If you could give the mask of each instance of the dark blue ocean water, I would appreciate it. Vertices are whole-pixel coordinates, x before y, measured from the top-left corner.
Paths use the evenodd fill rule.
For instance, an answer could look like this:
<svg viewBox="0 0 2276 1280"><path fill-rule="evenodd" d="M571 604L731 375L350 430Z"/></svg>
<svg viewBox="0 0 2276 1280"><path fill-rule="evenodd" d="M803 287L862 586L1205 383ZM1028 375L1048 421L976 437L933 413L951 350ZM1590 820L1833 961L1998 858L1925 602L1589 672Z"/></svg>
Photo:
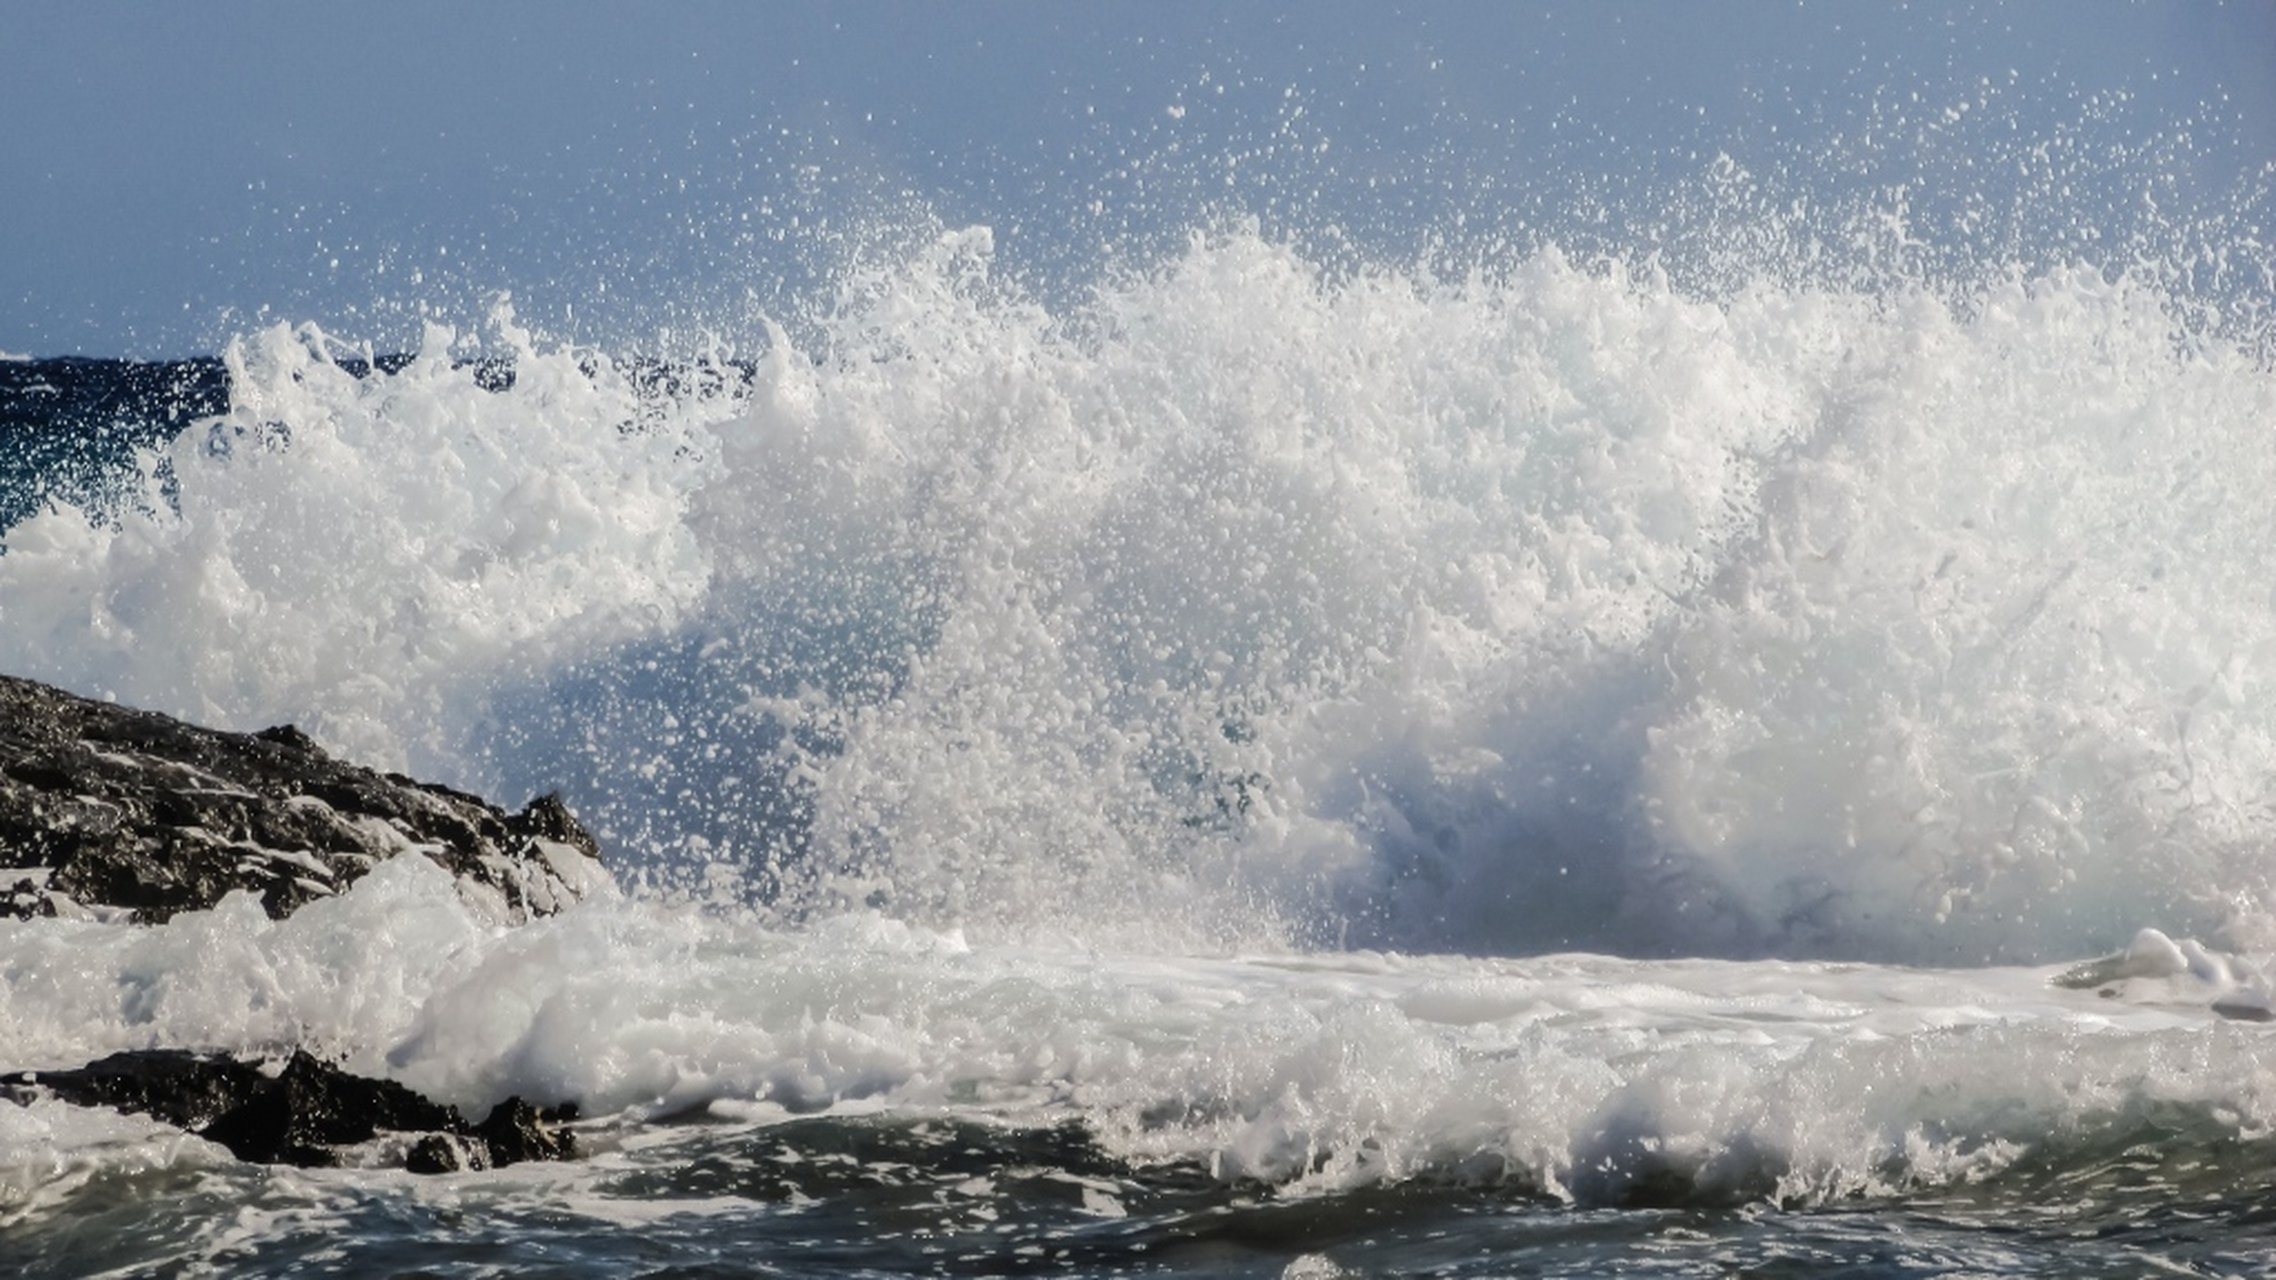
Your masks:
<svg viewBox="0 0 2276 1280"><path fill-rule="evenodd" d="M1982 1185L1791 1206L1750 1195L1697 1196L1677 1178L1637 1187L1627 1203L1564 1203L1523 1188L1429 1179L1338 1194L1293 1195L1225 1184L1196 1169L1131 1170L1065 1128L1025 1131L940 1123L799 1119L763 1128L680 1127L635 1156L603 1156L598 1168L505 1174L425 1185L397 1174L265 1172L240 1166L111 1171L37 1217L13 1219L0 1239L0 1256L17 1274L608 1275L1184 1275L1237 1277L1594 1275L2091 1276L2264 1274L2276 1238L2262 1143L2236 1143L2180 1115L2018 1167Z"/></svg>
<svg viewBox="0 0 2276 1280"><path fill-rule="evenodd" d="M193 421L220 413L227 405L226 375L218 360L148 363L94 359L0 361L0 530L54 501L98 507L116 499L123 478L131 472L136 450L165 444Z"/></svg>

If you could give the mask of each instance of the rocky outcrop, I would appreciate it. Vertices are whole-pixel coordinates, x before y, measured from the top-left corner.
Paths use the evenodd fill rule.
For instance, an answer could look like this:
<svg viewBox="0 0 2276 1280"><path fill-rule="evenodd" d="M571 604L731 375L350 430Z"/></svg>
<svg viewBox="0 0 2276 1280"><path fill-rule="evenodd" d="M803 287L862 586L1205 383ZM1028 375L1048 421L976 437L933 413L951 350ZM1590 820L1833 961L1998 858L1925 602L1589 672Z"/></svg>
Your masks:
<svg viewBox="0 0 2276 1280"><path fill-rule="evenodd" d="M279 1066L170 1049L118 1053L76 1070L21 1073L0 1088L20 1101L45 1093L81 1105L97 1105L144 1114L197 1133L246 1161L317 1167L348 1165L403 1167L422 1174L494 1167L530 1160L562 1160L577 1156L574 1137L556 1125L575 1118L575 1106L544 1110L510 1097L479 1124L470 1124L456 1109L429 1101L397 1083L355 1076L297 1050Z"/></svg>
<svg viewBox="0 0 2276 1280"><path fill-rule="evenodd" d="M149 924L214 905L232 891L251 891L273 918L342 891L384 859L423 856L453 873L463 899L504 923L552 913L610 884L593 840L555 796L541 797L512 815L469 794L340 762L291 725L243 735L204 729L165 716L87 699L35 682L0 676L0 917L111 916ZM8 1073L0 1079L0 1098L52 1097L146 1114L195 1132L249 1161L303 1165L384 1165L435 1172L575 1157L575 1141L558 1123L575 1117L574 1105L547 1110L510 1097L478 1124L391 1081L355 1076L299 1050L268 1063L182 1050L154 1049L115 1054L75 1070Z"/></svg>
<svg viewBox="0 0 2276 1280"><path fill-rule="evenodd" d="M0 675L0 917L117 912L143 922L161 922L177 912L211 907L231 890L250 890L279 919L310 900L339 893L380 861L407 854L425 856L453 873L467 901L506 923L552 913L610 883L592 839L557 798L545 795L513 815L466 793L337 761L291 725L245 735L204 729L158 714L80 698L46 685Z"/></svg>

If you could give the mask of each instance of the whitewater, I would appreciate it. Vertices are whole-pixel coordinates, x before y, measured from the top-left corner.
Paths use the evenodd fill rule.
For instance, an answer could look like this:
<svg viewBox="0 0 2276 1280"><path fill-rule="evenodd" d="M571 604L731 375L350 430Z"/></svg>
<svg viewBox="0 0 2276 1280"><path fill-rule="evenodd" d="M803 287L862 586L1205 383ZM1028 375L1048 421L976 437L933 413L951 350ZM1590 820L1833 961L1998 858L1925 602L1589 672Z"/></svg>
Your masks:
<svg viewBox="0 0 2276 1280"><path fill-rule="evenodd" d="M1540 242L1415 261L1339 256L1231 217L1061 298L1001 269L988 228L943 226L847 269L825 307L666 361L549 341L501 304L394 361L303 324L249 330L225 349L226 406L171 430L94 496L61 488L0 537L0 664L12 673L238 730L293 721L337 754L516 802L556 787L600 838L619 891L511 930L470 912L439 869L405 858L281 922L246 897L163 924L0 921L0 1034L10 1070L68 1067L124 1047L316 1052L457 1105L576 1100L587 1161L445 1176L258 1168L152 1120L48 1102L0 1106L0 1258L61 1273L310 1269L339 1273L1194 1271L1233 1274L1801 1271L2131 1273L2263 1266L2276 1079L2267 1056L2276 932L2276 599L2265 567L2276 516L2276 376L2264 304L2186 261L1974 263L1965 275L1842 261L1701 274L1650 253L1588 255Z"/></svg>

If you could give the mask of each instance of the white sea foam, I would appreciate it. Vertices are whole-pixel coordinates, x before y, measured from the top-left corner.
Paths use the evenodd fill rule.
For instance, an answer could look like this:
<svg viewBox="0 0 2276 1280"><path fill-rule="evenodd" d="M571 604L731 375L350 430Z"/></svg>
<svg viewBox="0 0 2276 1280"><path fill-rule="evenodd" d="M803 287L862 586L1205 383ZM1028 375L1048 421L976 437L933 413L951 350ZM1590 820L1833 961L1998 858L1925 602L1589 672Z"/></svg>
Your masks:
<svg viewBox="0 0 2276 1280"><path fill-rule="evenodd" d="M0 1103L0 1230L69 1203L93 1183L164 1174L175 1169L194 1170L227 1163L228 1151L149 1118L96 1108L81 1108L43 1097L20 1104Z"/></svg>
<svg viewBox="0 0 2276 1280"><path fill-rule="evenodd" d="M1704 1193L1816 1198L1951 1182L1995 1171L2051 1137L2169 1103L2190 1108L2245 1136L2276 1122L2276 1090L2259 1029L2215 1019L2205 1002L2221 984L2174 974L2120 996L2055 984L2047 969L1947 971L1779 962L1623 961L1583 955L1484 961L1371 953L1198 958L1008 945L986 948L870 915L797 932L629 899L600 900L516 930L495 930L467 911L441 873L409 858L280 923L239 900L147 929L42 921L0 924L0 1028L30 1061L75 1061L94 1049L156 1042L255 1052L298 1041L470 1108L507 1096L578 1100L604 1124L587 1138L609 1146L610 1120L702 1111L761 1122L819 1109L985 1117L1032 1125L1079 1118L1126 1159L1197 1161L1226 1178L1260 1178L1323 1190L1420 1175L1508 1181L1586 1200L1621 1199L1627 1182L1673 1172ZM122 1141L152 1159L179 1160L147 1124L41 1105L0 1108L0 1175L25 1207L46 1170L117 1161Z"/></svg>
<svg viewBox="0 0 2276 1280"><path fill-rule="evenodd" d="M1706 294L1636 262L1572 263L1549 249L1455 278L1324 266L1238 226L1053 312L996 278L981 230L857 273L802 344L772 330L749 385L646 392L632 370L492 324L518 371L510 392L485 392L440 331L409 369L355 380L328 363L321 334L274 328L232 346L232 411L185 434L166 458L179 491L106 523L55 511L12 529L0 568L0 651L23 673L240 727L294 719L348 753L507 795L563 785L630 871L763 898L788 920L862 909L969 936L1165 950L1335 944L1423 950L1773 953L1954 963L2075 958L2116 948L2143 923L2265 947L2276 752L2276 621L2261 564L2276 486L2276 378L2265 359L2178 319L2203 309L2155 273L2065 269L1947 290L1902 277L1821 285L1778 271Z"/></svg>

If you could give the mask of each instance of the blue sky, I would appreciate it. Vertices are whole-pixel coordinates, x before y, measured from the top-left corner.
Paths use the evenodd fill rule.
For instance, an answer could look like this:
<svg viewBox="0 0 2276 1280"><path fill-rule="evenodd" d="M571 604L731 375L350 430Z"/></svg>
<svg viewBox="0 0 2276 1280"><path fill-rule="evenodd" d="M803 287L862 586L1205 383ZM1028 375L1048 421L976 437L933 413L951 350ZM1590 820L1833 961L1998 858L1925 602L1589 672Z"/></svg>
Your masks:
<svg viewBox="0 0 2276 1280"><path fill-rule="evenodd" d="M2276 154L2276 3L1726 4L672 4L112 5L13 0L0 20L0 351L172 356L214 349L229 332L271 319L313 320L347 334L400 344L423 312L467 323L501 290L541 329L613 345L652 345L666 329L734 325L812 293L846 255L927 220L993 225L1006 262L1061 280L1232 213L1298 233L1333 226L1380 247L1436 233L1522 225L1557 237L1625 218L1698 180L1718 156L1817 197L1909 184L1916 200L2020 202L2013 175L2050 142L2076 177L2054 229L2131 217L2141 204L2217 206L2263 180Z"/></svg>

